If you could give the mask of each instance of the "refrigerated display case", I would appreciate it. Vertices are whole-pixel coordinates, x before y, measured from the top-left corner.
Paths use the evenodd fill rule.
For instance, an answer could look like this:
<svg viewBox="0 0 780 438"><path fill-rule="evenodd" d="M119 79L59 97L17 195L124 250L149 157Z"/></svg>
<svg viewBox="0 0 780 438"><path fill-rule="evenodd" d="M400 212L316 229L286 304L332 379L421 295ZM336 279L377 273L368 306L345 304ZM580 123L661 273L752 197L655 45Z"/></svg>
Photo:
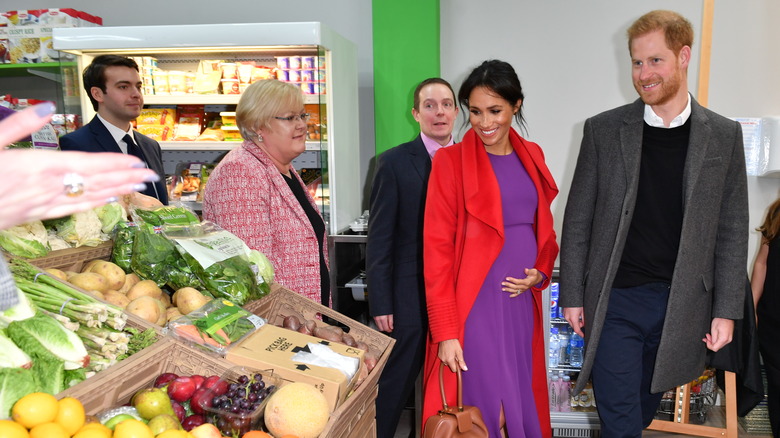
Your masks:
<svg viewBox="0 0 780 438"><path fill-rule="evenodd" d="M202 60L221 60L234 63L251 62L258 66L276 67L278 57L316 57L321 75L314 80L318 85L301 83L307 107L318 110L322 127L318 127L318 135L307 140L306 151L292 163L303 177L306 169L313 176L310 188L315 194L330 234L344 230L361 211L361 200L359 175L358 102L357 58L355 45L318 22L298 22L294 23L250 23L195 25L101 27L85 28L58 28L54 30L54 48L76 55L77 69L81 72L97 55L109 53L135 57L151 57L160 70L195 71ZM174 174L181 162L213 162L241 142L221 141L161 141L166 174ZM241 94L152 94L145 92L145 107L172 105L204 105L205 111L222 112L234 111ZM81 83L81 113L85 123L92 119L94 111Z"/></svg>
<svg viewBox="0 0 780 438"><path fill-rule="evenodd" d="M553 437L590 437L595 438L600 436L599 418L593 401L592 391L588 394L589 400L580 403L579 394L569 398L569 412L561 412L552 407L550 412ZM570 331L569 323L557 314L553 315L552 309L557 307L557 301L553 302L551 291L553 287L553 283L557 284L559 280L559 270L555 267L550 285L543 292L543 300L547 303L544 320L545 334L545 349L548 353L548 376L564 374L570 376L572 387L579 375L581 366L573 366L569 363L568 352L558 356L559 364L551 364L549 355L550 347L550 335L553 328Z"/></svg>

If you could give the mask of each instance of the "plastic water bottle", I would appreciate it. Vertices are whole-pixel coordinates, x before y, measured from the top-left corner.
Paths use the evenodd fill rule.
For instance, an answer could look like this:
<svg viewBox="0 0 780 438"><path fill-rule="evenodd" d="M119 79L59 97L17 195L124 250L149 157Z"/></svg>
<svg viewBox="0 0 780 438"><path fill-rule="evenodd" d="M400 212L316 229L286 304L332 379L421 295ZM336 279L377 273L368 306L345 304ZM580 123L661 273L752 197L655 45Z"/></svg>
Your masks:
<svg viewBox="0 0 780 438"><path fill-rule="evenodd" d="M551 368L555 368L559 366L560 344L558 336L558 327L551 327L551 333L549 343L549 349L548 356L549 360L548 365Z"/></svg>
<svg viewBox="0 0 780 438"><path fill-rule="evenodd" d="M559 402L558 395L559 395L557 383L557 372L553 372L549 374L548 388L550 408L550 411L556 412L559 411Z"/></svg>
<svg viewBox="0 0 780 438"><path fill-rule="evenodd" d="M557 411L564 412L571 412L570 400L571 386L570 375L564 375L561 380L560 384L559 384L557 400L559 409Z"/></svg>
<svg viewBox="0 0 780 438"><path fill-rule="evenodd" d="M581 367L582 365L583 357L584 339L576 333L572 333L570 341L569 364L573 367Z"/></svg>
<svg viewBox="0 0 780 438"><path fill-rule="evenodd" d="M559 295L559 284L555 282L550 284L550 314L551 318L559 318L559 309L558 305Z"/></svg>
<svg viewBox="0 0 780 438"><path fill-rule="evenodd" d="M570 341L571 331L568 326L563 326L559 331L559 353L558 364L561 365L569 363L568 353L567 352L569 347Z"/></svg>

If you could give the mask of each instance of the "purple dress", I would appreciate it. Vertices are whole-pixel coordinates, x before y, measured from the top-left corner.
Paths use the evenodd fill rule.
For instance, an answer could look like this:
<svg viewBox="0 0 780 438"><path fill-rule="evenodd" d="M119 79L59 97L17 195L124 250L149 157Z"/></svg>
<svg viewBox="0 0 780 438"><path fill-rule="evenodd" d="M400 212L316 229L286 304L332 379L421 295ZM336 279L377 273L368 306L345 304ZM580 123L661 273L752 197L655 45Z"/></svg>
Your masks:
<svg viewBox="0 0 780 438"><path fill-rule="evenodd" d="M514 298L502 290L501 284L507 276L525 278L524 269L535 267L537 248L533 224L538 202L538 194L532 181L517 155L513 153L505 156L488 154L500 189L505 239L504 246L490 269L467 318L463 345L465 362L469 368L463 375L463 404L477 406L481 411L491 437L500 437L499 426L500 409L503 405L508 437L540 437L541 433L532 386L532 335L534 327L534 304L532 294L528 291Z"/></svg>

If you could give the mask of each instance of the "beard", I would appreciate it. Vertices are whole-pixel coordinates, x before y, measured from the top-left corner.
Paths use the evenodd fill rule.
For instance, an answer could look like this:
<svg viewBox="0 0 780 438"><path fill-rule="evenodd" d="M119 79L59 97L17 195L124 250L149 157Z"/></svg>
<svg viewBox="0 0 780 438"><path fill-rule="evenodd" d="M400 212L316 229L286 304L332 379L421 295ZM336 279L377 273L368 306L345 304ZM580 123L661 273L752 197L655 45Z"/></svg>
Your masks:
<svg viewBox="0 0 780 438"><path fill-rule="evenodd" d="M642 87L643 83L639 82L634 83L635 88L643 102L648 105L662 105L673 99L678 93L683 83L683 77L680 69L678 69L673 76L671 76L667 79L661 78L661 81L658 87L648 94ZM644 81L647 83L657 82L654 80L652 81Z"/></svg>

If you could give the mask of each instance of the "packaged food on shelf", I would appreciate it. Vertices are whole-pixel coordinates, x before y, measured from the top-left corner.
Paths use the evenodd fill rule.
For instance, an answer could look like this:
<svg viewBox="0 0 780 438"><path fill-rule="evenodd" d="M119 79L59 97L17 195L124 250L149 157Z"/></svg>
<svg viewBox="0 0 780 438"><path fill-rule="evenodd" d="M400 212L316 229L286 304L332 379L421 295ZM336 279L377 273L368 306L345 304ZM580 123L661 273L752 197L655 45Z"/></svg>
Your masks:
<svg viewBox="0 0 780 438"><path fill-rule="evenodd" d="M193 141L197 139L203 129L205 113L204 115L204 105L181 105L177 107L177 121L175 129L174 141Z"/></svg>
<svg viewBox="0 0 780 438"><path fill-rule="evenodd" d="M165 125L171 128L175 127L177 110L175 106L170 107L164 107L148 108L142 109L140 114L136 121L138 125Z"/></svg>

